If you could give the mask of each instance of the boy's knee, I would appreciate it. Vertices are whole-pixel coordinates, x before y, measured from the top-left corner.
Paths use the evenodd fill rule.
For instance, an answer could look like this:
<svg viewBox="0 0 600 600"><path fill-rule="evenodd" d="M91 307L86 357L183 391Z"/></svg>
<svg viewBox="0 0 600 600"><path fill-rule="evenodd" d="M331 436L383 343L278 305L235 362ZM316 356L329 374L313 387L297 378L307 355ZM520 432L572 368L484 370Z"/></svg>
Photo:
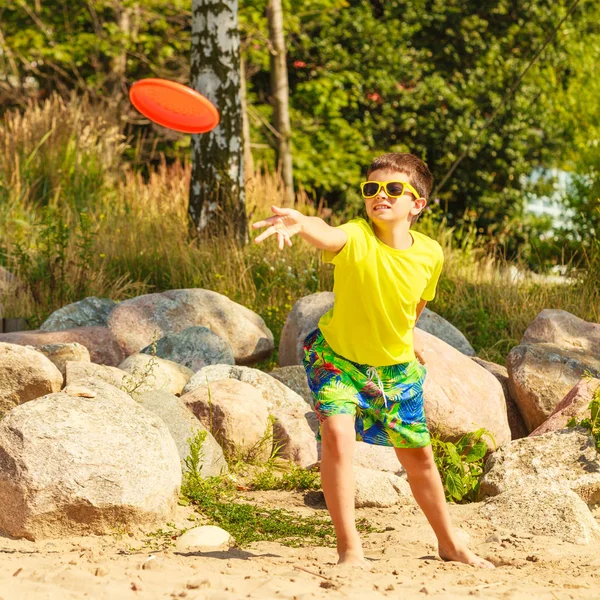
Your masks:
<svg viewBox="0 0 600 600"><path fill-rule="evenodd" d="M352 453L354 447L355 439L354 425L351 419L339 419L330 417L322 424L322 446L326 446L329 451L336 456L347 456Z"/></svg>
<svg viewBox="0 0 600 600"><path fill-rule="evenodd" d="M401 463L406 471L408 476L417 476L425 473L429 471L437 471L434 457L430 447L426 448L412 449L403 449L396 452Z"/></svg>

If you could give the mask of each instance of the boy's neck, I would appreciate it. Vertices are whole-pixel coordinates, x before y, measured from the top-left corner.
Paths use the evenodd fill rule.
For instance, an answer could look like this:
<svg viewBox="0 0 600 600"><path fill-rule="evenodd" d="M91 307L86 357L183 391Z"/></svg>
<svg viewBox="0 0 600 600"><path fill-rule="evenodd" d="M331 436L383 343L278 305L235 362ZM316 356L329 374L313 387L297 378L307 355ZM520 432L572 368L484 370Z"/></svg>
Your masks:
<svg viewBox="0 0 600 600"><path fill-rule="evenodd" d="M400 250L405 250L411 247L413 243L413 238L410 233L410 221L402 221L404 222L385 224L387 227L372 222L372 226L375 234L381 241L392 248Z"/></svg>

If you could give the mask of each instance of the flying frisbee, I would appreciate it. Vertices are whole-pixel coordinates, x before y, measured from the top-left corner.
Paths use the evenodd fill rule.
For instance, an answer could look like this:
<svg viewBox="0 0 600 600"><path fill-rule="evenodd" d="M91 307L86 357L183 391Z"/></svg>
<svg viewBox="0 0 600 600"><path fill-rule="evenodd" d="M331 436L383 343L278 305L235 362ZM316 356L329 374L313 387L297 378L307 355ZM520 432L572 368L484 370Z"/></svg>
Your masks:
<svg viewBox="0 0 600 600"><path fill-rule="evenodd" d="M193 89L182 84L167 80L155 78L148 78L134 83L131 87L129 94L131 102L138 111L151 120L160 125L180 132L197 134L208 132L218 125L220 118L217 108L205 97Z"/></svg>

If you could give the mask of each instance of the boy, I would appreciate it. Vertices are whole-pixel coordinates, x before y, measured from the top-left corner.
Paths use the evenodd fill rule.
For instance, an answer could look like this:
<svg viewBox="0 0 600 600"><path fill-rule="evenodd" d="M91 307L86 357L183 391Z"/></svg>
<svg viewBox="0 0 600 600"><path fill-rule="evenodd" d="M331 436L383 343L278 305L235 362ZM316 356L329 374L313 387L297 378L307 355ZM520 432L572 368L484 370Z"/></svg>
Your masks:
<svg viewBox="0 0 600 600"><path fill-rule="evenodd" d="M339 563L368 568L355 525L352 459L355 439L374 444L392 446L406 471L413 494L437 536L440 558L492 569L491 563L477 556L458 540L452 528L441 481L433 457L423 406L423 387L426 371L421 351L413 348L413 329L427 301L433 299L443 263L442 248L433 240L409 228L426 206L433 179L426 165L412 154L389 153L374 159L361 186L369 222L357 218L337 227L331 227L318 217L308 217L295 210L272 207L275 216L253 224L254 228L270 226L255 239L256 244L274 233L282 250L295 233L323 251L323 260L334 264L334 307L319 320L318 327L304 339L304 364L319 420L322 446L321 467L322 487L336 533Z"/></svg>

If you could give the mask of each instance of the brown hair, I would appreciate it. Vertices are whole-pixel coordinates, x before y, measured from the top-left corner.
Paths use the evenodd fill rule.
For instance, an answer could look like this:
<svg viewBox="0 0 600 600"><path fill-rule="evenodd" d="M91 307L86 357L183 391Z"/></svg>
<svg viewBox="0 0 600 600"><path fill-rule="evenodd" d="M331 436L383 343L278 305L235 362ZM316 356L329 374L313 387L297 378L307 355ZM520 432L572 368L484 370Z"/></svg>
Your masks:
<svg viewBox="0 0 600 600"><path fill-rule="evenodd" d="M373 171L382 170L404 172L409 175L410 182L421 196L428 200L433 184L433 177L426 164L420 159L414 155L409 153L388 153L375 158L372 162L367 172L367 179Z"/></svg>

